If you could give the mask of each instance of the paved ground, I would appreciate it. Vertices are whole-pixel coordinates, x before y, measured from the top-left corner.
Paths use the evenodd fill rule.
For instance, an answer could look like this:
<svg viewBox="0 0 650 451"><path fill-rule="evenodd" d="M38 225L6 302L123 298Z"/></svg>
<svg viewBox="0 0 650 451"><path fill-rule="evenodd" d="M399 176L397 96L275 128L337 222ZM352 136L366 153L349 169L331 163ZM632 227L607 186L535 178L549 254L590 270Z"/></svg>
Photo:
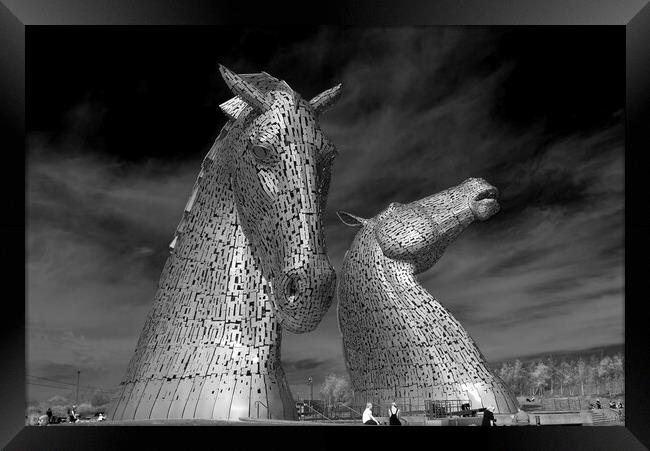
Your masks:
<svg viewBox="0 0 650 451"><path fill-rule="evenodd" d="M344 423L338 422L334 423L322 422L296 421L274 420L227 421L217 420L207 420L190 419L186 420L135 420L113 421L89 422L63 423L53 426L65 426L69 427L86 426L261 426L349 426L364 425L357 423Z"/></svg>

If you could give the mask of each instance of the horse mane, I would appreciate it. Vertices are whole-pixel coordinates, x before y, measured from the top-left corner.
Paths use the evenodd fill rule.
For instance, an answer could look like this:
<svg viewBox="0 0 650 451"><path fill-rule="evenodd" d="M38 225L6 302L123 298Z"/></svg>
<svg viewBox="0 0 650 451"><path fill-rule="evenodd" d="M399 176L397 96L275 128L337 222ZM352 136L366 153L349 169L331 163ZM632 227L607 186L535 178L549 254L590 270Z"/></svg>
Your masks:
<svg viewBox="0 0 650 451"><path fill-rule="evenodd" d="M259 73L245 74L238 74L241 78L250 83L264 93L272 91L280 91L289 93L297 103L299 97L297 93L283 80L278 79L265 72ZM240 96L236 96L219 105L223 112L232 120L236 120L243 116L242 114L249 106Z"/></svg>
<svg viewBox="0 0 650 451"><path fill-rule="evenodd" d="M246 117L253 110L240 96L236 96L219 105L223 112L228 116L229 120L223 127L221 132L206 156L187 203L180 221L175 231L174 237L168 248L172 251L176 245L179 233L183 230L187 213L191 210L196 198L200 183L204 175L204 167L213 161L218 148L217 144L232 130L233 122ZM247 74L237 74L244 80L252 84L262 92L279 91L285 92L291 95L296 105L300 97L284 80L280 80L265 72ZM321 192L321 198L325 200L328 194L333 160L337 153L333 150L319 153L317 161L317 171L319 175L319 188Z"/></svg>

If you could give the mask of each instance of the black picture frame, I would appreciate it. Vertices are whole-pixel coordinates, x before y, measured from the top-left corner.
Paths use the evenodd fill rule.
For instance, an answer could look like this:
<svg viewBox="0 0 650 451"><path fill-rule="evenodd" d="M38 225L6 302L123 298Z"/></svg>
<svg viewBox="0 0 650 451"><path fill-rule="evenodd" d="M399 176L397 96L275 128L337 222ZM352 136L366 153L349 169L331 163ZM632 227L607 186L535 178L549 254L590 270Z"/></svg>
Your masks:
<svg viewBox="0 0 650 451"><path fill-rule="evenodd" d="M4 189L3 222L3 266L4 292L0 386L0 403L4 414L0 424L0 445L9 449L112 449L135 447L136 443L152 449L201 446L200 441L216 446L238 442L243 448L258 447L276 449L297 446L311 448L349 447L353 441L384 449L448 442L453 446L507 449L642 449L650 446L649 410L650 398L646 372L650 358L645 327L643 290L650 221L646 212L643 157L650 147L650 9L646 0L575 0L536 2L532 0L507 1L469 0L401 3L381 1L331 2L318 6L305 3L298 9L271 2L259 7L243 2L177 1L169 0L132 2L112 0L83 1L1 0L0 5L0 140L5 170L1 178ZM570 428L566 427L473 429L459 428L416 428L395 430L390 428L328 428L324 426L229 428L138 427L32 428L24 426L25 396L25 308L24 301L27 288L24 268L26 227L25 190L20 190L21 183L25 183L25 71L26 33L32 25L220 25L234 23L265 24L393 25L612 25L626 28L626 66L625 225L625 337L626 427Z"/></svg>

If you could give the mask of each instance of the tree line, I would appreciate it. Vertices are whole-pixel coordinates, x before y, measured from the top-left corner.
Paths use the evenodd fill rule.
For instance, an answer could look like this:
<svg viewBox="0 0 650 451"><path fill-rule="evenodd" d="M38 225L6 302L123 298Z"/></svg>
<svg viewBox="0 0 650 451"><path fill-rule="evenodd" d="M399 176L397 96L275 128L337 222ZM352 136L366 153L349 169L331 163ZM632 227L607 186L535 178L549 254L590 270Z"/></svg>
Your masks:
<svg viewBox="0 0 650 451"><path fill-rule="evenodd" d="M600 358L593 356L589 358L561 359L552 356L523 362L519 359L504 362L496 371L499 376L514 392L518 396L570 396L615 395L624 393L624 355L620 353Z"/></svg>
<svg viewBox="0 0 650 451"><path fill-rule="evenodd" d="M588 397L592 395L609 396L624 394L624 355L619 352L608 356L599 357L595 355L587 357L561 358L554 356L523 361L519 359L503 362L500 367L495 367L494 371L513 391L516 396L534 396L541 397L564 396L579 396ZM330 373L325 379L319 391L323 403L327 406L351 403L353 396L353 392L349 376Z"/></svg>

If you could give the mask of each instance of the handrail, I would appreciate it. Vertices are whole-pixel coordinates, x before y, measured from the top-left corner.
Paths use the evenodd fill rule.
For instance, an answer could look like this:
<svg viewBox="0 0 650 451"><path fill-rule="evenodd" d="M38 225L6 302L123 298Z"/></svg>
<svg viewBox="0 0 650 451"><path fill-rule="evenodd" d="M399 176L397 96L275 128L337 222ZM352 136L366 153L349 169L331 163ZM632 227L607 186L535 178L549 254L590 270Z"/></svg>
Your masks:
<svg viewBox="0 0 650 451"><path fill-rule="evenodd" d="M340 403L339 406L342 406L357 414L361 416L363 416L363 414L348 406L342 403Z"/></svg>
<svg viewBox="0 0 650 451"><path fill-rule="evenodd" d="M327 417L320 412L315 409L310 405L307 405L310 409L329 421L334 422L333 420Z"/></svg>
<svg viewBox="0 0 650 451"><path fill-rule="evenodd" d="M259 420L259 405L262 404L267 410L267 419L270 419L269 414L269 410L268 406L261 401L257 400L256 402L257 412L257 417Z"/></svg>

